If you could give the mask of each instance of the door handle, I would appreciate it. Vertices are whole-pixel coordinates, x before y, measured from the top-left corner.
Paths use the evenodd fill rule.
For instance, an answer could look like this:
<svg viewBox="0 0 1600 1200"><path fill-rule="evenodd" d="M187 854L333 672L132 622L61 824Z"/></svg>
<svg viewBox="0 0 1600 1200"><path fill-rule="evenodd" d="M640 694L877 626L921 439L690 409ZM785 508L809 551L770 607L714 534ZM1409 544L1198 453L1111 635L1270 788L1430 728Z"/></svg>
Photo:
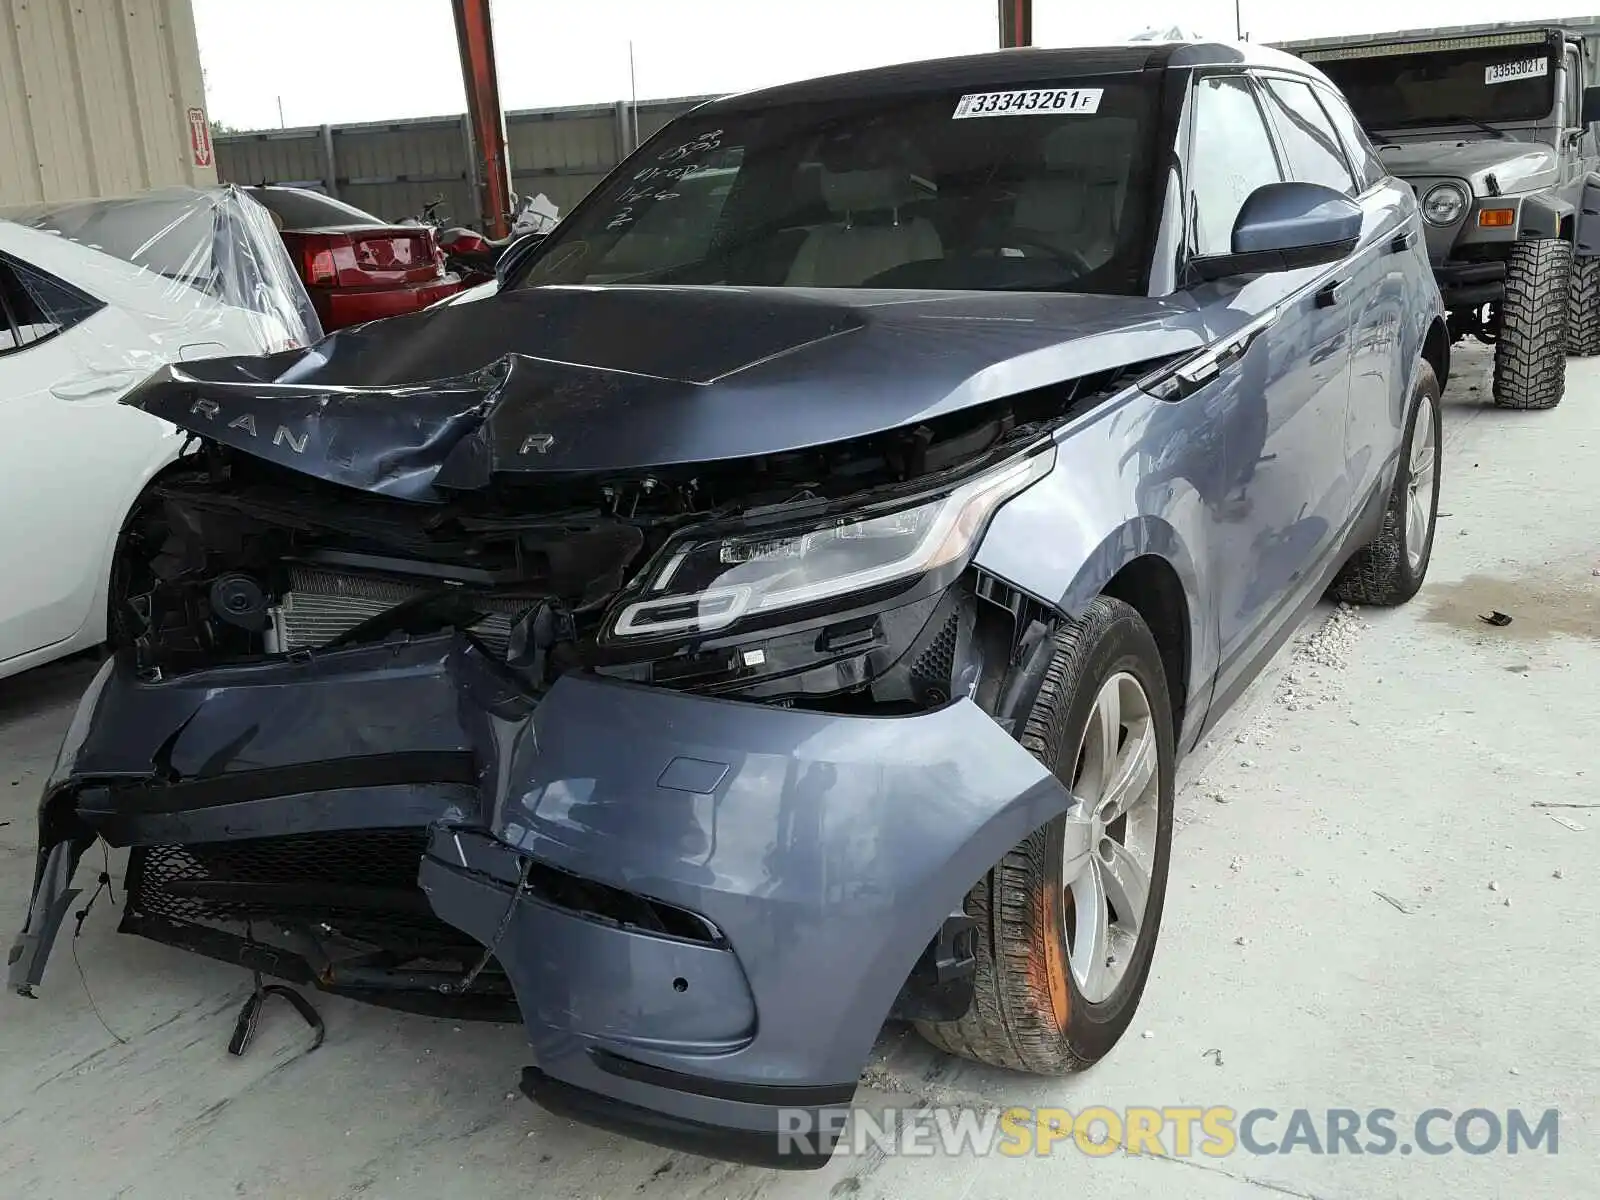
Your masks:
<svg viewBox="0 0 1600 1200"><path fill-rule="evenodd" d="M126 391L141 379L140 373L123 371L104 374L86 374L61 381L51 387L50 391L57 398L70 401L85 400Z"/></svg>
<svg viewBox="0 0 1600 1200"><path fill-rule="evenodd" d="M1416 231L1412 229L1406 229L1394 237L1389 244L1389 250L1394 253L1404 252L1412 248L1416 241Z"/></svg>
<svg viewBox="0 0 1600 1200"><path fill-rule="evenodd" d="M1315 293L1315 300L1317 308L1325 308L1337 306L1343 299L1349 279L1328 282Z"/></svg>

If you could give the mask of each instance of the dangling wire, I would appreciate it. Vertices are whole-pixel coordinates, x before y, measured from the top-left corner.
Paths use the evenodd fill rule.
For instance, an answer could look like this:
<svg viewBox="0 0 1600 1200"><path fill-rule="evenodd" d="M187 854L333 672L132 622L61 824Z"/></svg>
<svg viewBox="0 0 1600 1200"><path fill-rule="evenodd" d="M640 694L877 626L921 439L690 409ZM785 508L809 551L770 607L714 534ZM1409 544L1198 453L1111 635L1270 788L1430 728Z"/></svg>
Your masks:
<svg viewBox="0 0 1600 1200"><path fill-rule="evenodd" d="M108 894L112 903L116 903L114 886L109 869L109 853L106 845L102 842L103 866L98 878L96 888L83 908L74 913L76 924L71 943L71 953L84 992L93 1013L106 1032L120 1045L128 1045L128 1041L111 1027L102 1013L88 985L85 972L78 955L77 944L85 922L97 899L103 891Z"/></svg>
<svg viewBox="0 0 1600 1200"><path fill-rule="evenodd" d="M486 947L480 959L459 984L443 984L440 989L459 995L468 991L479 975L487 966L497 951L510 925L519 901L526 893L532 864L532 858L523 858L520 869L518 883L510 898L493 937Z"/></svg>

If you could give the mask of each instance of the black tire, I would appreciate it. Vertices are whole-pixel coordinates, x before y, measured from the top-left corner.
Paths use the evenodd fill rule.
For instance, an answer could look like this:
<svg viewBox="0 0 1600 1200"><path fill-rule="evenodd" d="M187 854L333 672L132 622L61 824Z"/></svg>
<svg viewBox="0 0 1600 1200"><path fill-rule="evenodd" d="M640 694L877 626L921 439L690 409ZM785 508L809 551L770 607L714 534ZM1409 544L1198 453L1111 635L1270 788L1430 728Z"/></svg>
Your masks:
<svg viewBox="0 0 1600 1200"><path fill-rule="evenodd" d="M1573 263L1569 297L1567 351L1570 356L1591 356L1600 354L1600 257L1576 258Z"/></svg>
<svg viewBox="0 0 1600 1200"><path fill-rule="evenodd" d="M1410 600L1421 587L1427 572L1434 541L1441 476L1442 430L1439 382L1430 364L1420 363L1395 477L1379 536L1351 557L1334 581L1330 592L1338 599L1353 604L1396 606ZM1431 425L1434 465L1425 509L1428 526L1417 564L1413 565L1405 549L1413 512L1409 502L1412 479L1412 450L1418 434L1419 413L1426 407Z"/></svg>
<svg viewBox="0 0 1600 1200"><path fill-rule="evenodd" d="M1557 238L1515 242L1508 260L1504 296L1500 304L1500 326L1495 351L1492 392L1493 401L1498 407L1522 410L1546 410L1558 405L1564 393L1570 281L1572 268L1572 245Z"/></svg>
<svg viewBox="0 0 1600 1200"><path fill-rule="evenodd" d="M1088 719L1102 685L1120 673L1132 674L1148 698L1157 753L1156 836L1145 915L1121 980L1100 1004L1085 1001L1069 968L1062 868L1065 818L1058 818L1015 847L969 894L964 908L977 924L975 996L968 1013L955 1022L917 1022L920 1035L943 1051L989 1065L1055 1076L1089 1067L1105 1055L1128 1029L1149 976L1164 901L1171 845L1175 759L1171 709L1161 658L1152 634L1136 610L1121 601L1101 596L1058 634L1046 677L1023 725L1020 742L1058 777L1071 784Z"/></svg>

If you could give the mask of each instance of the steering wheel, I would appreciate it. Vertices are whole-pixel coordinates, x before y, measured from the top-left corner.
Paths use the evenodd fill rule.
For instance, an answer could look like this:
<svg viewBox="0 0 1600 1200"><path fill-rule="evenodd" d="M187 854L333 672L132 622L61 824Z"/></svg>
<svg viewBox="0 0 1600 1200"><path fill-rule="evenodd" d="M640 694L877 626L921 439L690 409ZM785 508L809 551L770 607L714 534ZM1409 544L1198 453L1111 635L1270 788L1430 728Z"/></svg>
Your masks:
<svg viewBox="0 0 1600 1200"><path fill-rule="evenodd" d="M1078 276L1089 274L1093 269L1084 257L1076 251L1055 245L1021 231L1011 231L1001 235L994 249L1008 248L1038 251L1044 257L1072 268Z"/></svg>

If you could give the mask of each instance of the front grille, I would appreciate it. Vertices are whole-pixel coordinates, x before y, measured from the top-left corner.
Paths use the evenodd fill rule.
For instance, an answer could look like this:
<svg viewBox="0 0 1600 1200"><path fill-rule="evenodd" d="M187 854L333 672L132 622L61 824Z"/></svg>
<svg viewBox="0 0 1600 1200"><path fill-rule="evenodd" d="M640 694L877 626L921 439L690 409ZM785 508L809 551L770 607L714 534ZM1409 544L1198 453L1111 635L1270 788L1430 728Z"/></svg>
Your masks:
<svg viewBox="0 0 1600 1200"><path fill-rule="evenodd" d="M389 949L420 953L447 948L478 947L466 934L437 920L416 880L429 841L426 827L349 831L135 848L130 858L128 912L186 924L259 923L265 927L308 928ZM721 942L719 930L698 914L534 861L528 864L527 894L558 909L603 922L710 944Z"/></svg>
<svg viewBox="0 0 1600 1200"><path fill-rule="evenodd" d="M417 883L418 868L426 849L427 831L423 827L339 832L135 848L130 859L128 913L186 924L241 924L247 921L269 927L309 928L408 955L477 946L466 934L436 919Z"/></svg>
<svg viewBox="0 0 1600 1200"><path fill-rule="evenodd" d="M272 613L277 652L286 652L323 646L367 620L432 589L411 579L345 573L314 566L296 565L290 569L290 587ZM490 615L471 627L470 631L499 656L505 654L514 620L532 604L527 598L484 597L481 602Z"/></svg>

